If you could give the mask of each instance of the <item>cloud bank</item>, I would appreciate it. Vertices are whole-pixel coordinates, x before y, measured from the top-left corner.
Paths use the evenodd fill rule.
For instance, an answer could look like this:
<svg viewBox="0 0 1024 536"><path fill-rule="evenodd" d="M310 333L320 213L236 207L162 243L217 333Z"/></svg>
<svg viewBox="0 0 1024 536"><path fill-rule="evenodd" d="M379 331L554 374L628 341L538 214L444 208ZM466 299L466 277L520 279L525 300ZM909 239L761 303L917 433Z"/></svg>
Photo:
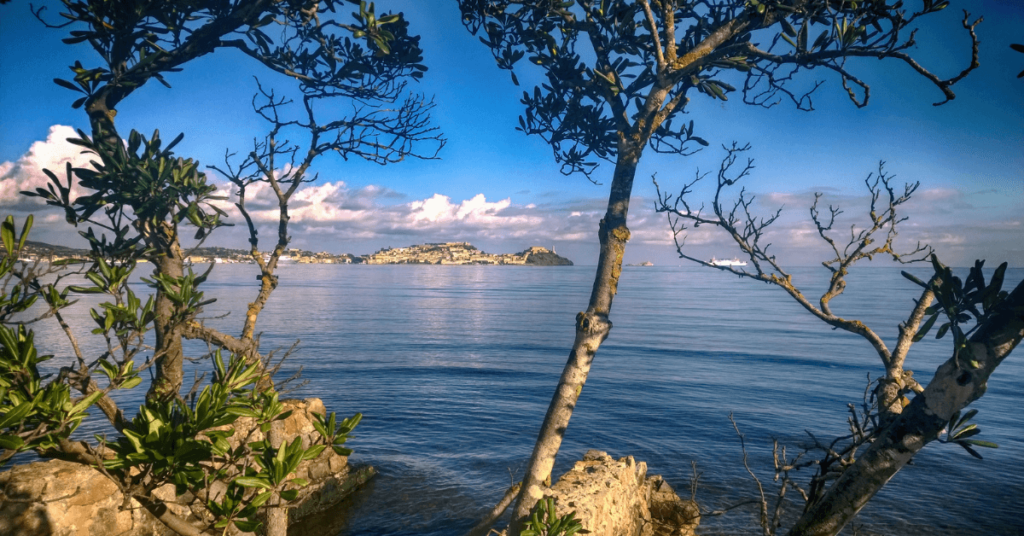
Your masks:
<svg viewBox="0 0 1024 536"><path fill-rule="evenodd" d="M484 192L463 200L438 192L424 199L412 199L396 190L377 185L355 187L342 181L327 181L302 187L290 204L290 231L296 246L319 251L367 253L380 247L442 241L468 241L495 251L513 251L532 245L558 245L561 251L574 252L578 265L596 262L597 228L605 208L605 198L571 197L566 194L532 196L536 203L521 203L510 198L490 200ZM1020 214L1024 213L1024 200L1004 192L948 188L920 189L902 213L911 218L902 224L897 244L900 249L911 249L919 242L932 244L947 263L966 266L976 258L1010 262L1014 267L1024 264L1023 230ZM71 126L52 126L45 140L35 142L17 161L0 163L0 201L4 214L37 214L34 238L72 246L82 246L77 230L64 224L62 214L36 199L18 193L47 185L46 168L63 178L65 166L87 167L91 157L65 140L76 135ZM752 210L766 217L782 206L783 215L763 238L786 265L817 264L831 254L811 222L807 211L814 198L814 191L795 192L764 192L758 195ZM631 240L626 262L648 259L677 263L672 235L663 215L653 213L651 200L635 196L630 215ZM247 187L247 205L267 248L275 237L278 218L276 195L266 183ZM851 228L865 225L870 204L869 195L845 195L823 186L822 205L838 205L845 211L836 225L837 241L846 239ZM686 232L685 243L689 254L699 257L729 257L742 254L729 238L717 229L704 226ZM207 176L230 201L218 202L236 225L244 222L233 204L238 196L235 187L212 172ZM217 231L209 244L243 248L247 237L244 224ZM515 195L529 198L530 192L519 192Z"/></svg>

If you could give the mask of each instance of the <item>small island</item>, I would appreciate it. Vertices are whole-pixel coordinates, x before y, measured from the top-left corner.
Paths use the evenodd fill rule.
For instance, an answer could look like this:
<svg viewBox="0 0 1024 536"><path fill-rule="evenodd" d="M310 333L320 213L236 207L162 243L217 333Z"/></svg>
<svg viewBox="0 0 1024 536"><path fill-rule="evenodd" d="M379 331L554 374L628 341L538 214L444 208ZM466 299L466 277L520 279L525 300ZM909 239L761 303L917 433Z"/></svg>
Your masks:
<svg viewBox="0 0 1024 536"><path fill-rule="evenodd" d="M400 248L388 248L382 249L371 255L363 256L364 262L368 264L430 264L453 265L522 265L545 266L573 266L572 260L557 255L554 251L543 247L535 246L518 253L508 254L492 254L481 251L467 242L447 242L445 243L431 243Z"/></svg>

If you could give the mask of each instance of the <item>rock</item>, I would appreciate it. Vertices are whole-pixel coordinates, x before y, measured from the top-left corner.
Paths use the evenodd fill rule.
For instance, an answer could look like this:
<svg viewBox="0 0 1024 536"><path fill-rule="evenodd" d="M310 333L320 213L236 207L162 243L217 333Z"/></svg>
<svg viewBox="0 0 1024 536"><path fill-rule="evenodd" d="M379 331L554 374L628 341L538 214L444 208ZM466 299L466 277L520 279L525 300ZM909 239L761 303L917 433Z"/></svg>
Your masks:
<svg viewBox="0 0 1024 536"><path fill-rule="evenodd" d="M657 475L649 478L647 484L650 491L648 502L654 530L654 536L692 536L700 521L700 514L699 507L695 501L681 499L671 487L662 477Z"/></svg>
<svg viewBox="0 0 1024 536"><path fill-rule="evenodd" d="M541 247L533 247L516 255L526 256L525 265L544 266L573 266L572 261L553 252Z"/></svg>
<svg viewBox="0 0 1024 536"><path fill-rule="evenodd" d="M648 476L645 462L636 462L631 455L615 460L605 452L590 450L544 494L556 499L556 511L560 517L574 510L584 529L594 536L692 536L699 522L699 509L695 502L681 499L660 476Z"/></svg>
<svg viewBox="0 0 1024 536"><path fill-rule="evenodd" d="M93 468L71 462L54 460L13 467L10 471L0 474L0 534L26 536L89 536L98 535L123 536L169 536L174 535L133 500L129 510L121 510L123 498L115 484Z"/></svg>
<svg viewBox="0 0 1024 536"><path fill-rule="evenodd" d="M124 500L116 484L92 467L59 460L17 466L0 474L0 536L176 536L134 500L130 500L129 509L121 510ZM328 510L377 473L371 466L350 472L346 456L340 456L328 447L315 459L302 462L296 473L312 481L291 504L289 520L294 523L311 514ZM323 415L326 409L319 399L312 398L304 400L283 400L285 410L293 413L282 422L287 442L299 436L306 447L319 436L312 424L315 413ZM167 502L171 511L194 522L209 516L204 507L189 494L176 498L173 484L155 490L154 495ZM235 447L242 441L250 442L264 439L252 419L240 418L231 426L236 432L228 441ZM222 481L211 484L214 497L222 496L227 487Z"/></svg>
<svg viewBox="0 0 1024 536"><path fill-rule="evenodd" d="M307 518L330 509L339 503L356 489L366 483L377 473L373 467L367 466L353 471L329 476L316 485L310 485L303 489L299 499L292 503L296 506L289 510L289 525L303 522ZM303 534L308 531L298 531Z"/></svg>

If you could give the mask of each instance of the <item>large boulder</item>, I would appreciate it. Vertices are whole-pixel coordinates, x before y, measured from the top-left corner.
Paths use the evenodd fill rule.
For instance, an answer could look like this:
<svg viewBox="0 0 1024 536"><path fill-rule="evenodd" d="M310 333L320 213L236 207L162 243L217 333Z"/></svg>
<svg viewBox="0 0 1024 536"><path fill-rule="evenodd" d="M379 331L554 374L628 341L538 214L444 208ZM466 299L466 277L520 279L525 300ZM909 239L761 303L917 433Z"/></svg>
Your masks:
<svg viewBox="0 0 1024 536"><path fill-rule="evenodd" d="M126 503L116 484L94 468L71 462L53 460L18 466L0 474L0 536L171 536L175 535L133 499ZM311 483L302 489L289 512L290 523L332 507L376 474L372 466L351 471L346 457L338 455L328 447L315 459L302 462L294 476L308 479ZM285 410L293 413L279 425L287 442L299 436L306 447L318 436L313 423L313 413L324 414L324 405L319 399L284 400ZM173 485L166 485L153 493L166 502L174 513L196 523L208 515L199 502L189 502L190 495L175 497ZM236 432L231 440L238 441L248 436L250 442L264 439L251 419L241 418L232 425ZM212 486L215 497L226 489L225 483L215 482Z"/></svg>
<svg viewBox="0 0 1024 536"><path fill-rule="evenodd" d="M584 529L594 536L692 536L699 521L699 509L694 501L682 500L660 476L647 477L647 463L635 461L630 455L616 460L604 452L591 450L566 473L544 495L555 498L557 515L562 516L574 510Z"/></svg>
<svg viewBox="0 0 1024 536"><path fill-rule="evenodd" d="M58 460L22 465L0 474L0 535L37 536L169 536L173 534L147 512L136 501L131 501L129 509L122 509L123 497L114 483L95 469L80 464Z"/></svg>

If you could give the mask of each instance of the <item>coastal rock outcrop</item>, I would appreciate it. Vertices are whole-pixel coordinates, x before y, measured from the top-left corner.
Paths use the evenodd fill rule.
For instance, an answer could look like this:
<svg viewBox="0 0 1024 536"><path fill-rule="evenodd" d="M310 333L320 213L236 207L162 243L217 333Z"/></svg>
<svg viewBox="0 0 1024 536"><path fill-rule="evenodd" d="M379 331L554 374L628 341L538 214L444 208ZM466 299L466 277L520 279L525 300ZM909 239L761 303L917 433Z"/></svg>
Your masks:
<svg viewBox="0 0 1024 536"><path fill-rule="evenodd" d="M646 462L636 462L630 455L616 460L604 452L591 449L544 494L556 499L557 514L561 516L573 511L591 536L692 536L700 520L699 508L693 501L681 499L660 476L648 476Z"/></svg>
<svg viewBox="0 0 1024 536"><path fill-rule="evenodd" d="M115 484L97 470L80 464L58 460L20 465L0 474L0 535L51 536L170 536L175 535L133 499L124 510L124 498ZM347 464L347 457L338 455L331 449L326 449L317 458L302 462L294 476L309 479L311 483L302 489L289 512L289 522L293 523L336 504L375 474L373 467L354 469ZM314 413L323 414L325 410L322 400L311 398L304 400L284 400L285 410L294 412L282 422L284 435L289 441L299 436L307 447L317 433L312 425ZM193 521L201 520L205 512L202 506L175 497L172 484L154 491L156 495L169 503L172 511ZM251 419L241 418L232 425L238 432L234 437L243 437L254 426ZM212 487L215 494L225 485L216 482ZM253 436L262 434L257 429Z"/></svg>
<svg viewBox="0 0 1024 536"><path fill-rule="evenodd" d="M572 261L555 253L555 252L542 247L533 247L516 255L524 256L525 260L524 264L536 266L573 266Z"/></svg>

